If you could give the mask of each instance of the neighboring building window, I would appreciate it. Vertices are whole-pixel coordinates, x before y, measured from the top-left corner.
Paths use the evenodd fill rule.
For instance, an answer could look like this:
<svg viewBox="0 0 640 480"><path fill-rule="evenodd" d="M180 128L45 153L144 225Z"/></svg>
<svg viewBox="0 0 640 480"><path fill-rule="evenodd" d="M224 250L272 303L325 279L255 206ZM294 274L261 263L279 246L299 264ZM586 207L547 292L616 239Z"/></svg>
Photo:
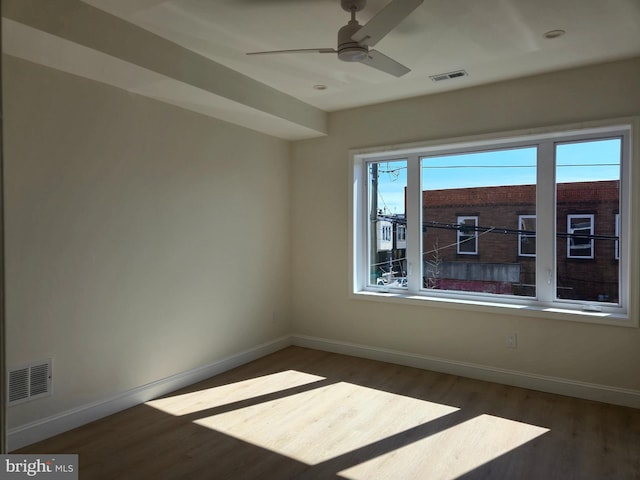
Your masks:
<svg viewBox="0 0 640 480"><path fill-rule="evenodd" d="M500 138L456 139L452 143L412 145L405 150L386 148L353 153L353 284L354 293L364 292L383 283L391 288L401 284L410 302L420 298L446 300L444 305L469 304L501 306L512 304L536 308L541 312L588 312L592 321L597 309L599 318L628 318L630 294L630 272L637 264L628 259L630 244L625 218L633 218L630 199L630 140L632 125L566 131L552 131ZM395 245L390 255L383 256L374 248L390 238L382 226L387 221ZM394 300L403 299L403 291ZM611 262L612 255L621 261ZM460 215L464 210L474 214ZM583 263L574 259L590 259Z"/></svg>
<svg viewBox="0 0 640 480"><path fill-rule="evenodd" d="M478 234L477 230L478 224L478 216L458 216L457 221L458 226L457 237L457 253L465 255L478 255Z"/></svg>
<svg viewBox="0 0 640 480"><path fill-rule="evenodd" d="M536 215L519 215L518 240L518 256L535 257L536 245Z"/></svg>
<svg viewBox="0 0 640 480"><path fill-rule="evenodd" d="M399 248L406 248L406 225L398 224L397 223L396 238L396 247Z"/></svg>
<svg viewBox="0 0 640 480"><path fill-rule="evenodd" d="M590 259L594 258L594 214L567 215L567 258L586 258Z"/></svg>
<svg viewBox="0 0 640 480"><path fill-rule="evenodd" d="M377 251L390 251L393 247L392 243L391 238L392 225L390 221L384 220L378 220Z"/></svg>

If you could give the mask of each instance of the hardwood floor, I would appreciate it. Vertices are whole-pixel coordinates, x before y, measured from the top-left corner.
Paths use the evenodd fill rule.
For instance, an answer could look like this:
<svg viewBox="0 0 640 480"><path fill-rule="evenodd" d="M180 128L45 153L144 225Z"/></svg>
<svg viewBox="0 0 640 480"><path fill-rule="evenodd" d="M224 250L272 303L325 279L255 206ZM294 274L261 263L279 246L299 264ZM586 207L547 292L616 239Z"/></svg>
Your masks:
<svg viewBox="0 0 640 480"><path fill-rule="evenodd" d="M291 347L208 380L20 450L21 453L78 453L81 479L352 479L361 480L448 479L552 479L623 480L640 479L640 410L543 393L390 364L296 347Z"/></svg>

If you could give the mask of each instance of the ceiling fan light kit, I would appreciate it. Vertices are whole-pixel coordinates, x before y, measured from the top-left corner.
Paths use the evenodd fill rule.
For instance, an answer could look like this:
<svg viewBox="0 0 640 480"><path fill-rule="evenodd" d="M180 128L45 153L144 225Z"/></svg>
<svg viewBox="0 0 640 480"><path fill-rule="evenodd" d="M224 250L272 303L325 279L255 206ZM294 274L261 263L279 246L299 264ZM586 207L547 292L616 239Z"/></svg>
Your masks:
<svg viewBox="0 0 640 480"><path fill-rule="evenodd" d="M346 25L341 28L338 33L338 47L337 51L339 60L350 62L359 62L365 59L368 55L368 46L361 46L359 43L352 40L352 35L356 33L361 27L357 21L353 19Z"/></svg>
<svg viewBox="0 0 640 480"><path fill-rule="evenodd" d="M337 49L329 48L313 48L255 52L248 53L247 55L282 54L287 53L336 53L339 59L346 62L358 62L392 75L398 77L408 73L410 69L378 51L368 49L384 37L421 4L424 0L393 0L379 12L365 25L360 25L356 19L356 13L366 7L366 0L341 0L341 8L351 13L351 20L338 31L338 42Z"/></svg>

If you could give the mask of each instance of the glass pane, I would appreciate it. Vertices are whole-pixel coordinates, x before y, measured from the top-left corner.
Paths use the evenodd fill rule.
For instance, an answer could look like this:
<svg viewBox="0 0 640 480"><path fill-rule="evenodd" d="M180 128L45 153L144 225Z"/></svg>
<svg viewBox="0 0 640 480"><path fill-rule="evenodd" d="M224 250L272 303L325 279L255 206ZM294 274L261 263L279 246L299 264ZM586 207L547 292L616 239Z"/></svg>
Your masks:
<svg viewBox="0 0 640 480"><path fill-rule="evenodd" d="M368 163L369 175L368 185L369 189L369 202L369 284L383 287L396 288L407 288L406 269L406 208L405 210L407 164L406 160L391 161Z"/></svg>
<svg viewBox="0 0 640 480"><path fill-rule="evenodd" d="M621 154L621 139L615 138L571 143L556 144L556 217L557 227L556 258L557 298L596 302L619 303L618 225Z"/></svg>
<svg viewBox="0 0 640 480"><path fill-rule="evenodd" d="M537 149L533 147L519 148L422 158L422 231L423 287L428 289L524 296L535 296L536 172Z"/></svg>

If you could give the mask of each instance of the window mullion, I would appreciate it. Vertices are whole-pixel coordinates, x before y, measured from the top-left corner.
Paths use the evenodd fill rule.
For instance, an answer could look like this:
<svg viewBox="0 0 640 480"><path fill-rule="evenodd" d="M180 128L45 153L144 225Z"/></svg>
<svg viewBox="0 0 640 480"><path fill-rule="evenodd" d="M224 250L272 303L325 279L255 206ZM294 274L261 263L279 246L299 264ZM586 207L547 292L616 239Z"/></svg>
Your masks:
<svg viewBox="0 0 640 480"><path fill-rule="evenodd" d="M536 237L536 290L538 299L542 302L554 302L556 295L555 255L556 249L556 242L555 227L556 223L555 212L555 162L554 145L552 141L539 143L537 152L536 209L537 214Z"/></svg>
<svg viewBox="0 0 640 480"><path fill-rule="evenodd" d="M640 275L638 271L638 260L631 257L630 252L640 252L638 235L632 235L630 226L632 221L629 209L630 205L639 205L637 187L635 192L631 192L632 173L631 168L631 144L628 133L621 135L624 140L621 146L622 165L621 170L621 191L618 233L619 237L618 252L620 263L619 277L620 289L620 301L622 305L628 305L630 292L634 292L636 318L638 318L638 305L640 298L638 294L638 288L630 288L634 285L638 285L638 279ZM636 150L640 150L640 141L637 135L634 141ZM636 266L633 276L630 271L632 260ZM637 168L634 174L636 181L639 177ZM640 120L636 120L636 130L640 125ZM638 213L634 211L634 217L638 220ZM637 246L632 248L632 243Z"/></svg>
<svg viewBox="0 0 640 480"><path fill-rule="evenodd" d="M353 212L351 233L352 255L351 261L353 272L350 279L355 292L366 288L367 258L368 247L363 249L361 245L368 245L366 208L367 200L366 162L361 159L352 158L352 164L350 181L353 187L352 194L350 198L350 206Z"/></svg>
<svg viewBox="0 0 640 480"><path fill-rule="evenodd" d="M417 293L420 289L422 285L422 264L421 257L422 229L421 212L422 208L421 191L421 177L420 158L417 156L411 156L407 158L407 181L406 204L407 226L407 247L406 251L407 261L407 286L409 292Z"/></svg>

